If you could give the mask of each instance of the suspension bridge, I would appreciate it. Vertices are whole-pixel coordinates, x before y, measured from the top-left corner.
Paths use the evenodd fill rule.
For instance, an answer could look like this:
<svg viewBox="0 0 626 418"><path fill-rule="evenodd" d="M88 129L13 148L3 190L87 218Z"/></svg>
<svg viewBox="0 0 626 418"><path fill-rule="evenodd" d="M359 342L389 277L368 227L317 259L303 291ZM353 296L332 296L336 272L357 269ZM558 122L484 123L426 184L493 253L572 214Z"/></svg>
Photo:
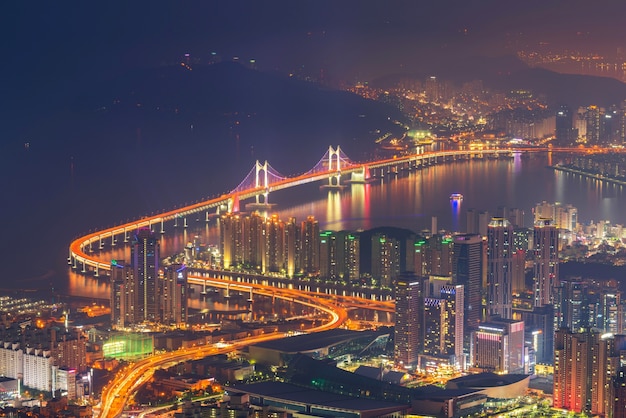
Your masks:
<svg viewBox="0 0 626 418"><path fill-rule="evenodd" d="M248 208L271 207L269 197L271 192L310 183L322 181L325 188L340 188L345 186L341 182L358 183L366 183L375 178L450 161L468 160L487 158L502 158L513 155L513 149L496 149L454 150L419 153L360 163L352 161L339 146L335 148L330 146L316 164L309 170L301 174L289 177L281 174L266 161L261 164L258 160L241 182L229 193L156 215L146 217L92 233L76 239L70 244L68 262L74 269L83 273L92 272L97 276L111 269L110 261L103 261L98 256L97 249L102 249L108 244L114 247L118 241L129 242L131 233L137 229L146 227L164 234L166 222L173 222L175 227L188 227L188 216L203 213L207 222L214 213L233 212L240 212L240 202L250 199L255 199ZM546 148L525 150L526 151L546 151ZM566 149L575 153L577 149Z"/></svg>

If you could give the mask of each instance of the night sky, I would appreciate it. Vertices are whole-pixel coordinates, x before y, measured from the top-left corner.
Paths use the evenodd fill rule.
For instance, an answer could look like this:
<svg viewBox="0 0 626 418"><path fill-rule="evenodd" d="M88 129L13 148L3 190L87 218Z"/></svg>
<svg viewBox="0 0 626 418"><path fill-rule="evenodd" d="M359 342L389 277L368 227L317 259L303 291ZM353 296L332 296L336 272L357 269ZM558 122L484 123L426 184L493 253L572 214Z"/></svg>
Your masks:
<svg viewBox="0 0 626 418"><path fill-rule="evenodd" d="M399 73L421 72L429 62L447 62L463 71L463 57L514 54L517 49L542 45L614 54L626 34L626 1L510 1L494 0L472 1L331 1L164 1L60 2L11 1L0 4L0 168L0 187L2 191L2 263L13 265L0 280L0 285L17 278L37 276L56 269L47 262L33 263L23 254L28 251L48 254L48 260L65 260L66 242L89 227L101 226L111 205L129 205L125 215L137 214L125 194L123 198L116 192L128 187L122 176L108 178L113 173L149 165L151 160L140 153L120 158L126 143L147 143L150 126L122 126L116 143L111 137L118 132L93 127L79 107L100 99L97 87L113 83L134 70L156 68L179 63L185 52L204 63L214 51L226 61L237 55L243 63L255 58L259 70L284 74L303 69L314 74L323 70L334 82L364 80ZM173 191L152 190L151 195L169 193L170 202L177 198ZM68 225L67 217L73 217L77 224Z"/></svg>

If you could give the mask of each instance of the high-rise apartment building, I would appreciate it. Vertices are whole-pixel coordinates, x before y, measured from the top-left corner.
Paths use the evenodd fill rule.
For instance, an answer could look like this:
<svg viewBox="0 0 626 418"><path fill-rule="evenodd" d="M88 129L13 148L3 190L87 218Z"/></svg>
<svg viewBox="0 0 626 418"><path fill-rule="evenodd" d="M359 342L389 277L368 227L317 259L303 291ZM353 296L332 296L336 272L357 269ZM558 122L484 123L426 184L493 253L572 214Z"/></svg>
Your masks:
<svg viewBox="0 0 626 418"><path fill-rule="evenodd" d="M300 259L301 265L301 270L307 275L315 275L319 274L319 225L317 220L313 216L309 216L306 220L302 222L301 229L301 235L300 243L301 255Z"/></svg>
<svg viewBox="0 0 626 418"><path fill-rule="evenodd" d="M512 243L513 235L513 227L507 219L501 218L493 218L488 227L487 236L487 284L488 288L487 311L489 316L499 316L506 319L510 319L512 312L512 259L513 247Z"/></svg>
<svg viewBox="0 0 626 418"><path fill-rule="evenodd" d="M554 363L553 404L555 408L561 408L580 413L585 412L593 415L605 416L612 408L615 399L611 396L612 384L612 376L616 375L620 366L619 355L615 349L615 340L596 331L587 330L580 333L573 333L564 327L555 332Z"/></svg>
<svg viewBox="0 0 626 418"><path fill-rule="evenodd" d="M427 238L418 240L415 244L414 261L414 265L418 274L448 276L452 275L453 245L453 238L447 235L435 234Z"/></svg>
<svg viewBox="0 0 626 418"><path fill-rule="evenodd" d="M181 264L173 264L168 266L164 267L161 282L161 315L160 322L165 324L181 326L187 323L188 317L188 290L187 269L185 265Z"/></svg>
<svg viewBox="0 0 626 418"><path fill-rule="evenodd" d="M244 248L242 235L243 225L240 215L231 213L223 215L220 219L220 251L222 255L222 265L226 269L240 265L243 261L243 248Z"/></svg>
<svg viewBox="0 0 626 418"><path fill-rule="evenodd" d="M554 225L551 219L541 218L535 222L533 238L534 296L535 306L539 307L551 304L559 304L558 298L555 295L556 289L559 285L558 233L557 229Z"/></svg>
<svg viewBox="0 0 626 418"><path fill-rule="evenodd" d="M345 231L325 231L320 234L320 278L332 281L342 280L347 281L359 278L360 248L358 235Z"/></svg>
<svg viewBox="0 0 626 418"><path fill-rule="evenodd" d="M372 243L371 266L373 278L379 281L381 287L392 287L395 279L400 274L401 250L400 243L398 239L393 238L381 233L377 233L372 236Z"/></svg>
<svg viewBox="0 0 626 418"><path fill-rule="evenodd" d="M427 284L427 279L416 275L412 273L404 273L396 280L395 291L395 317L394 340L394 359L397 364L406 367L412 367L418 362L418 354L423 350L424 332L424 296Z"/></svg>

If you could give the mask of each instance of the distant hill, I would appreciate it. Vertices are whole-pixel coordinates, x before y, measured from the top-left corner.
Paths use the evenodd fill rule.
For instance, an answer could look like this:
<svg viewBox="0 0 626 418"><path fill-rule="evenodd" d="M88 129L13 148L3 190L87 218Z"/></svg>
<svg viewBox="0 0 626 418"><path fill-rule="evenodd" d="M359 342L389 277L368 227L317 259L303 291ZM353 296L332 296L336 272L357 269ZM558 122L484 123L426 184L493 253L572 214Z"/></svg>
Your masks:
<svg viewBox="0 0 626 418"><path fill-rule="evenodd" d="M112 123L141 125L142 135L161 136L178 125L178 131L159 141L164 143L173 140L182 146L188 140L196 144L201 142L210 147L206 149L206 158L217 157L217 164L229 159L232 164L248 167L257 159L270 161L273 166L285 174L297 172L312 167L330 145L340 145L354 159L361 159L374 151L373 140L379 136L377 132L398 128L390 122L403 117L396 108L346 92L327 89L321 86L282 75L251 70L237 63L226 62L209 66L195 67L191 71L179 65L134 71L95 88L75 102L80 108L86 105L109 115Z"/></svg>
<svg viewBox="0 0 626 418"><path fill-rule="evenodd" d="M605 77L563 74L540 68L531 68L514 56L486 57L475 56L451 61L424 64L426 68L413 73L394 74L371 81L373 86L390 87L396 84L400 79L413 78L422 80L429 76L436 76L444 80L450 80L458 84L474 80L483 80L485 87L493 90L508 91L518 89L531 90L537 94L545 94L550 105L566 103L571 107L584 106L592 104L607 106L620 103L626 99L626 85L618 80Z"/></svg>

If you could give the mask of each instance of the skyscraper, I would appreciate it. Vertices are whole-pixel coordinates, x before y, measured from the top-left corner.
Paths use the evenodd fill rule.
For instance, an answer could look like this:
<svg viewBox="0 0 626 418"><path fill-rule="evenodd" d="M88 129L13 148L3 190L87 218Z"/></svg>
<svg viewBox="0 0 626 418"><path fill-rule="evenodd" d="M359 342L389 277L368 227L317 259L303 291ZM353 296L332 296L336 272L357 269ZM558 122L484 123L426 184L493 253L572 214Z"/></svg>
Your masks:
<svg viewBox="0 0 626 418"><path fill-rule="evenodd" d="M488 294L487 307L489 316L499 316L507 319L511 318L512 310L512 251L513 227L507 219L501 218L493 218L488 227L487 236L487 278Z"/></svg>
<svg viewBox="0 0 626 418"><path fill-rule="evenodd" d="M131 265L133 270L134 294L134 322L137 323L145 321L153 322L159 320L159 288L158 284L159 244L156 238L148 228L141 228L137 230L131 245Z"/></svg>
<svg viewBox="0 0 626 418"><path fill-rule="evenodd" d="M423 277L418 276L413 273L403 273L398 277L395 288L395 317L394 340L394 357L396 364L410 367L416 364L418 359L418 355L421 351L423 347L424 333L424 296L427 279Z"/></svg>
<svg viewBox="0 0 626 418"><path fill-rule="evenodd" d="M163 268L163 277L161 281L161 322L165 324L180 326L186 324L188 317L188 305L187 307L188 293L187 268L182 264L173 264Z"/></svg>
<svg viewBox="0 0 626 418"><path fill-rule="evenodd" d="M135 322L134 309L134 288L133 271L131 266L125 264L124 260L111 260L111 274L110 287L111 293L110 297L111 317L111 324L114 329L123 329L127 325Z"/></svg>
<svg viewBox="0 0 626 418"><path fill-rule="evenodd" d="M483 271L483 241L481 236L477 234L454 235L453 261L452 264L452 283L456 285L463 285L464 289L464 302L465 304L464 315L466 327L466 334L469 335L469 331L477 328L482 316L482 293Z"/></svg>
<svg viewBox="0 0 626 418"><path fill-rule="evenodd" d="M401 255L400 242L396 239L381 233L377 233L372 236L372 253L371 255L372 277L379 281L381 287L391 287L395 279L400 273L400 265Z"/></svg>
<svg viewBox="0 0 626 418"><path fill-rule="evenodd" d="M309 216L306 221L302 222L301 231L300 247L301 249L301 270L307 275L315 275L319 274L319 225L317 220L313 216Z"/></svg>
<svg viewBox="0 0 626 418"><path fill-rule="evenodd" d="M554 361L553 404L555 408L562 408L577 412L584 412L604 416L612 407L614 400L610 394L612 387L612 378L617 372L620 365L619 354L615 349L615 340L602 335L598 332L588 330L581 333L574 333L563 327L555 333Z"/></svg>
<svg viewBox="0 0 626 418"><path fill-rule="evenodd" d="M555 290L559 285L559 278L558 269L559 265L558 254L558 232L551 219L541 218L535 224L533 237L534 257L533 263L534 267L534 295L535 306L540 307L545 305L559 303L555 296Z"/></svg>

